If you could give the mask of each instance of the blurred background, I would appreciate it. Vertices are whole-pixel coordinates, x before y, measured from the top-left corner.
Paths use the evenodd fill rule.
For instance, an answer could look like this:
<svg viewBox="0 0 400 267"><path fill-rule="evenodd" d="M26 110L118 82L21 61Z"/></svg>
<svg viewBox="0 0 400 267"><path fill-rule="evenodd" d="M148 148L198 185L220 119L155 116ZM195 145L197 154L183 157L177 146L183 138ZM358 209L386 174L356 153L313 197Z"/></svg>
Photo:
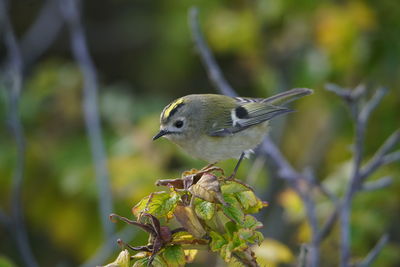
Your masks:
<svg viewBox="0 0 400 267"><path fill-rule="evenodd" d="M334 94L323 89L328 81L350 89L364 82L370 95L379 85L390 89L369 121L365 143L365 154L367 160L400 124L400 2L391 0L363 1L222 0L182 1L109 0L105 1L82 1L82 21L89 51L97 71L99 83L99 111L110 179L113 212L132 218L131 207L150 192L163 190L154 186L155 180L179 177L182 171L192 168L201 168L205 163L188 157L166 140L152 142L151 138L157 132L161 109L174 98L193 93L217 93L208 78L193 44L188 23L188 9L194 5L199 7L201 25L206 39L227 79L240 96L265 97L295 87L307 87L315 90L314 95L299 100L292 106L298 111L273 121L272 137L295 168L301 170L308 166L314 167L317 178L340 197L351 170L353 125L346 105ZM82 106L83 76L71 51L70 37L57 1L8 0L8 15L20 46L23 62L23 80L19 109L26 140L24 181L22 187L23 211L31 248L40 266L76 266L89 262L103 245L105 238L99 214L99 201L94 169ZM280 179L270 175L264 158L254 156L242 164L237 176L256 187L258 196L270 204L257 217L264 223L263 233L269 242L269 266L291 266L296 260L301 244L310 241L310 229L305 219L304 208L298 196ZM374 266L400 266L400 164L391 164L380 169L371 180L390 174L394 181L388 188L356 195L351 220L353 259L363 258L383 233L389 232L390 240L380 254ZM17 156L15 138L7 126L8 98L2 87L0 98L0 210L5 215L11 213L12 184ZM7 229L0 223L0 266L24 266L15 242ZM339 230L337 226L322 245L321 266L338 266ZM121 237L133 245L146 245L147 236L138 230ZM316 203L319 219L325 219L333 208L328 200L322 198ZM220 264L217 259L203 252L192 266ZM115 241L114 250L102 263L112 262L119 250ZM0 46L1 63L5 63L7 50L3 40ZM229 172L234 168L235 160L218 164ZM124 229L123 223L116 223L116 230Z"/></svg>

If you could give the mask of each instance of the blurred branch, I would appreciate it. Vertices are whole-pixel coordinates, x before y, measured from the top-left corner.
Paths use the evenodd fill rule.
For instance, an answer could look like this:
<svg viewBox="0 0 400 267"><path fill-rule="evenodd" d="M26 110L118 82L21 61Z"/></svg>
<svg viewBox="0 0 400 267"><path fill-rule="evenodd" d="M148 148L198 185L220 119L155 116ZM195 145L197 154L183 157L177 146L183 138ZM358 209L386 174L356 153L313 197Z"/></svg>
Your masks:
<svg viewBox="0 0 400 267"><path fill-rule="evenodd" d="M363 184L362 185L360 190L363 191L373 191L388 187L389 186L393 183L393 178L389 176L385 177L384 177L377 180L376 181L366 182Z"/></svg>
<svg viewBox="0 0 400 267"><path fill-rule="evenodd" d="M91 258L81 265L79 266L82 267L88 267L97 266L104 263L111 255L119 249L116 245L116 240L123 238L127 241L130 240L134 239L138 231L134 228L133 228L129 225L123 228L123 229L116 233L110 238L103 243L101 247L97 250Z"/></svg>
<svg viewBox="0 0 400 267"><path fill-rule="evenodd" d="M207 44L204 40L204 38L200 29L198 17L198 10L196 7L192 7L189 11L189 23L191 27L192 37L195 43L199 53L201 57L200 57L204 65L210 80L214 85L217 88L222 92L220 93L230 96L237 96L236 93L223 76L221 71L217 64L215 59L210 50Z"/></svg>
<svg viewBox="0 0 400 267"><path fill-rule="evenodd" d="M24 35L21 41L21 51L22 57L24 61L24 68L26 69L38 59L49 47L54 41L61 29L63 25L63 21L58 6L58 2L53 0L47 0L43 5L40 11L32 25Z"/></svg>
<svg viewBox="0 0 400 267"><path fill-rule="evenodd" d="M346 193L340 206L341 243L341 267L349 266L351 254L350 226L351 206L352 200L356 192L361 190L365 191L374 190L385 187L391 184L392 180L389 176L376 181L368 183L364 185L364 181L378 168L385 164L393 162L400 159L400 154L395 153L387 154L400 140L400 130L395 131L384 143L369 162L363 167L361 165L363 157L365 133L368 121L373 111L382 100L387 91L386 89L382 88L377 89L374 95L360 108L361 97L364 93L365 89L359 87L352 91L346 89L342 89L337 86L327 84L326 89L335 93L344 99L348 104L353 116L355 125L355 132L353 169ZM377 248L376 253L379 252Z"/></svg>
<svg viewBox="0 0 400 267"><path fill-rule="evenodd" d="M9 221L8 226L11 226L21 258L25 266L38 266L30 246L24 220L24 216L22 198L22 188L24 180L26 143L23 126L19 114L19 102L22 85L22 61L19 47L8 15L7 4L4 0L0 0L0 22L2 29L2 37L4 41L7 52L2 78L2 82L7 94L8 107L7 114L8 126L12 134L15 139L17 152L16 157L16 163L12 180L11 201L11 209L12 215L10 219L7 219L6 215L2 213L2 221Z"/></svg>
<svg viewBox="0 0 400 267"><path fill-rule="evenodd" d="M373 249L371 250L363 261L356 266L359 267L366 267L371 266L371 265L379 254L383 248L388 242L389 241L389 237L388 234L384 234L380 239Z"/></svg>
<svg viewBox="0 0 400 267"><path fill-rule="evenodd" d="M114 225L109 221L108 216L112 210L112 198L109 181L109 175L105 150L102 136L99 113L98 102L98 80L95 67L89 54L86 40L81 20L80 10L78 9L79 0L58 0L60 4L60 9L69 29L72 49L75 58L83 74L84 79L83 98L83 106L86 129L88 134L93 161L94 161L99 203L100 205L100 218L102 222L103 229L107 239L112 238L114 231Z"/></svg>
<svg viewBox="0 0 400 267"><path fill-rule="evenodd" d="M389 151L394 148L396 144L400 143L400 129L397 129L392 135L388 137L384 143L378 150L374 155L370 161L362 168L360 176L362 180L369 176L381 166L387 164L400 160L400 151L395 152L388 154Z"/></svg>

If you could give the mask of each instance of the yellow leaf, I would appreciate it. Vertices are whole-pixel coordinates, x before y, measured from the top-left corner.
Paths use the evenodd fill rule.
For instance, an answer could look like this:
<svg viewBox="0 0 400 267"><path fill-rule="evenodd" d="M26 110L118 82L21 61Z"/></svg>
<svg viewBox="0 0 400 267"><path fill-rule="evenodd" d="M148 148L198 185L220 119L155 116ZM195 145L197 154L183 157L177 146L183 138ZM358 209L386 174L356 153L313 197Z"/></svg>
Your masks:
<svg viewBox="0 0 400 267"><path fill-rule="evenodd" d="M256 255L258 263L262 266L266 266L270 267L277 266L281 263L290 263L295 258L289 248L285 245L276 240L267 238L262 243L259 247L255 247L254 251Z"/></svg>

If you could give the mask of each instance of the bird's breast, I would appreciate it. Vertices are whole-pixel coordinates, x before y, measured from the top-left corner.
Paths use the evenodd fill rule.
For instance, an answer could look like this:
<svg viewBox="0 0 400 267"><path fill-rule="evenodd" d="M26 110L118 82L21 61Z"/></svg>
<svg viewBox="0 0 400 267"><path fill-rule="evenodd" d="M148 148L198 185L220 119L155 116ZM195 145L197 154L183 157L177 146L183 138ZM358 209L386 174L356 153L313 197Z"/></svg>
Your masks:
<svg viewBox="0 0 400 267"><path fill-rule="evenodd" d="M268 122L262 123L231 135L222 137L213 137L206 135L200 135L193 140L182 142L177 142L189 155L206 161L212 163L232 158L239 158L242 152L253 149L262 142L263 139L267 132Z"/></svg>

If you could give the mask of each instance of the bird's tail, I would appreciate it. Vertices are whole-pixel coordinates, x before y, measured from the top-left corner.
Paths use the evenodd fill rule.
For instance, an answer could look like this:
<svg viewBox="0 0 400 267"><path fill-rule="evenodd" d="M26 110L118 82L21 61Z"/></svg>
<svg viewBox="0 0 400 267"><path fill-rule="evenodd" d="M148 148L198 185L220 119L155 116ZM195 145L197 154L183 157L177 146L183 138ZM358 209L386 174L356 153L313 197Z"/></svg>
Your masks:
<svg viewBox="0 0 400 267"><path fill-rule="evenodd" d="M276 95L270 97L263 100L262 102L270 104L276 106L284 105L304 96L309 95L313 93L313 90L306 88L296 88L289 90Z"/></svg>

